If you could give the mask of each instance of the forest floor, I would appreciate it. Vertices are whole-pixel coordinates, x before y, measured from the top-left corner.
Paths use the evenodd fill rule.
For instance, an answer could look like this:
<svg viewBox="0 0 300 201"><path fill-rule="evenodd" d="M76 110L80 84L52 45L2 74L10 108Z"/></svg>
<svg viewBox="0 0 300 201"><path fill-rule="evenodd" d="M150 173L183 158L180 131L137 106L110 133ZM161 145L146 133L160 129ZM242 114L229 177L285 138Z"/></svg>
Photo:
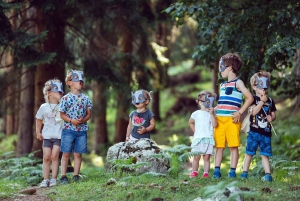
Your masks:
<svg viewBox="0 0 300 201"><path fill-rule="evenodd" d="M49 195L49 190L45 188L35 187L29 187L25 189L24 189L19 192L20 194L14 196L9 198L3 199L3 201L51 201L51 200L47 195L48 193ZM54 192L50 192L51 193L56 193Z"/></svg>

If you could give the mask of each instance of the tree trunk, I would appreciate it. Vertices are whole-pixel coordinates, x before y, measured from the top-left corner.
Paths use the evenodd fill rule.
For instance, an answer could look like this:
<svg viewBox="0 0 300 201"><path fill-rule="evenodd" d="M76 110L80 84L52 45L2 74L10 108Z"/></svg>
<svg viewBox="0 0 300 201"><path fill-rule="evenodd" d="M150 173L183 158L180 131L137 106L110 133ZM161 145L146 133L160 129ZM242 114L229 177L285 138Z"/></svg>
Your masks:
<svg viewBox="0 0 300 201"><path fill-rule="evenodd" d="M94 149L96 154L101 154L101 148L107 144L108 142L108 136L106 118L106 113L107 101L106 94L107 92L104 84L97 80L97 81L94 82L93 87L93 104L94 102L92 113L93 111L93 118L95 127L94 128L94 137L95 135L93 148Z"/></svg>
<svg viewBox="0 0 300 201"><path fill-rule="evenodd" d="M212 71L212 74L213 88L214 93L216 93L218 98L219 96L219 86L218 81L219 65L219 59L218 59L215 61L214 68Z"/></svg>
<svg viewBox="0 0 300 201"><path fill-rule="evenodd" d="M33 132L34 117L32 113L34 105L33 101L34 89L34 75L33 68L27 69L23 68L23 72L26 71L28 72L21 76L21 86L22 86L20 98L21 99L19 113L19 127L18 132L17 151L17 155L18 157L31 152L31 150L33 142Z"/></svg>
<svg viewBox="0 0 300 201"><path fill-rule="evenodd" d="M14 89L15 85L14 84L10 84L7 88L6 94L7 92L6 103L6 117L5 115L6 123L6 127L5 132L6 130L6 136L11 135L13 132L14 134L14 124L15 126L14 117L14 111L15 113L14 105L15 107L14 100L15 100L14 95ZM11 76L9 77L13 78L12 74L15 69L14 64L14 53L12 52L6 52L5 55L5 61L4 66L10 66L5 69L5 70L8 76ZM12 16L15 16L16 12L14 8L8 15L8 18L10 18L10 22L13 30L14 29L15 29L17 21L17 18Z"/></svg>
<svg viewBox="0 0 300 201"><path fill-rule="evenodd" d="M44 14L41 9L37 8L36 13L36 21L35 30L37 34L41 33L43 31L47 30L48 32L47 36L47 40L43 42L42 46L40 47L42 51L49 52L57 52L61 48L63 48L64 44L64 24L62 20L58 11L54 11L50 14ZM56 77L57 78L64 83L64 62L59 59L59 55L57 54L55 59L52 63L48 64L42 64L37 67L35 78L35 87L34 85L35 91L35 113L36 113L41 104L45 102L43 93L42 92L45 82ZM42 142L34 138L34 143L32 149L32 151L40 150L42 146ZM55 27L50 27L44 23L46 23L45 17L49 21L51 19ZM37 157L42 158L43 154L40 152L34 155Z"/></svg>
<svg viewBox="0 0 300 201"><path fill-rule="evenodd" d="M128 66L132 65L130 59L124 59L121 63L121 69L122 75L120 75L126 83L122 83L123 86L121 86L118 92L117 99L117 107L116 124L115 136L114 141L117 142L125 141L126 137L126 133L128 124L128 115L129 117L128 111L130 103L130 88L131 72L132 71L128 70ZM126 29L128 30L124 30L123 35L121 46L121 49L123 53L132 53L133 47L133 36L130 30Z"/></svg>

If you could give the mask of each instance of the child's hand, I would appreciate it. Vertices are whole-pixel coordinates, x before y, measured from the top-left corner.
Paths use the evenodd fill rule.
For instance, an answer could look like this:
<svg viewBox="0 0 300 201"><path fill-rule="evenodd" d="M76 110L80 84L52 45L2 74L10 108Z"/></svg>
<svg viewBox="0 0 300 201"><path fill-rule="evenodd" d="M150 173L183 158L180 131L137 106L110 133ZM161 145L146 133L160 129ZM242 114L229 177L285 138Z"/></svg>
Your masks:
<svg viewBox="0 0 300 201"><path fill-rule="evenodd" d="M237 111L238 112L232 113L233 123L239 123L240 121L241 114Z"/></svg>
<svg viewBox="0 0 300 201"><path fill-rule="evenodd" d="M267 102L268 98L266 94L261 94L260 96L260 100L265 101L263 102Z"/></svg>
<svg viewBox="0 0 300 201"><path fill-rule="evenodd" d="M43 140L43 137L41 133L37 133L37 139L39 140Z"/></svg>
<svg viewBox="0 0 300 201"><path fill-rule="evenodd" d="M81 117L77 120L81 123L80 124L84 123L83 120L83 118Z"/></svg>
<svg viewBox="0 0 300 201"><path fill-rule="evenodd" d="M140 126L137 132L140 134L143 134L148 131L146 129L144 126Z"/></svg>
<svg viewBox="0 0 300 201"><path fill-rule="evenodd" d="M78 126L81 124L82 120L78 119L72 119L71 122L73 125Z"/></svg>
<svg viewBox="0 0 300 201"><path fill-rule="evenodd" d="M268 122L272 122L272 118L271 115L267 115L266 118Z"/></svg>
<svg viewBox="0 0 300 201"><path fill-rule="evenodd" d="M210 114L213 115L214 115L215 110L213 109L215 108L211 107L208 109Z"/></svg>

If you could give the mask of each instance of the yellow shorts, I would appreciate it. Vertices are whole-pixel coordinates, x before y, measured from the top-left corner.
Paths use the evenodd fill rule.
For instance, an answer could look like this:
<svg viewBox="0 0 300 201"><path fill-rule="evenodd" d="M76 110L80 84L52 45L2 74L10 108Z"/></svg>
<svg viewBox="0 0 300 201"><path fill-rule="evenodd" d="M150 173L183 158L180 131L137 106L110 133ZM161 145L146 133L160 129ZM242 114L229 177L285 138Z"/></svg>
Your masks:
<svg viewBox="0 0 300 201"><path fill-rule="evenodd" d="M235 123L232 122L233 118L231 117L217 116L217 120L218 126L214 129L214 133L215 147L218 148L224 148L226 147L226 143L229 148L234 147L238 147L241 145L240 142L240 134L241 124L240 122L235 124Z"/></svg>

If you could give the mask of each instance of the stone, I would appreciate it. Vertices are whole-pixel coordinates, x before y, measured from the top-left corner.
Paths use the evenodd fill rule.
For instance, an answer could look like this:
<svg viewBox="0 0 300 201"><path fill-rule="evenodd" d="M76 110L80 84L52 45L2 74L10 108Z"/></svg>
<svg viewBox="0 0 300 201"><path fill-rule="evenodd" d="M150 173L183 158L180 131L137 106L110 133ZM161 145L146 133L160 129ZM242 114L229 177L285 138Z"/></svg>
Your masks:
<svg viewBox="0 0 300 201"><path fill-rule="evenodd" d="M132 169L128 172L133 172L141 174L148 172L153 172L157 173L166 174L170 166L168 159L164 158L156 158L151 155L162 153L162 151L156 144L152 139L143 138L133 142L121 142L116 144L109 148L107 153L105 167L106 171L114 170L114 164L110 160L121 159L128 159L134 157L133 163L149 162L149 165L144 165L140 167Z"/></svg>

